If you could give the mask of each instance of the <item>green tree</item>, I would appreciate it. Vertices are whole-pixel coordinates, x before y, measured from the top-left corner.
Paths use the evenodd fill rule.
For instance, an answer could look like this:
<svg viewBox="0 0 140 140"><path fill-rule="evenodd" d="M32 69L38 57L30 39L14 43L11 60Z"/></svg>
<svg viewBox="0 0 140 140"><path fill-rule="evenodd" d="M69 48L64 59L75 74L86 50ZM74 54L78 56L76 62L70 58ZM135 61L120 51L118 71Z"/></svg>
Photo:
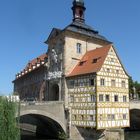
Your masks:
<svg viewBox="0 0 140 140"><path fill-rule="evenodd" d="M130 97L132 97L133 99L134 95L134 91L133 86L134 88L134 83L132 77L129 77L129 93Z"/></svg>
<svg viewBox="0 0 140 140"><path fill-rule="evenodd" d="M0 97L0 140L19 140L20 138L20 132L18 124L18 121L16 120L16 116L15 118L18 108L18 104L14 102L8 101L8 99L3 97Z"/></svg>
<svg viewBox="0 0 140 140"><path fill-rule="evenodd" d="M137 82L139 81L135 81L134 84L135 90L136 88L136 92L140 97L140 83Z"/></svg>

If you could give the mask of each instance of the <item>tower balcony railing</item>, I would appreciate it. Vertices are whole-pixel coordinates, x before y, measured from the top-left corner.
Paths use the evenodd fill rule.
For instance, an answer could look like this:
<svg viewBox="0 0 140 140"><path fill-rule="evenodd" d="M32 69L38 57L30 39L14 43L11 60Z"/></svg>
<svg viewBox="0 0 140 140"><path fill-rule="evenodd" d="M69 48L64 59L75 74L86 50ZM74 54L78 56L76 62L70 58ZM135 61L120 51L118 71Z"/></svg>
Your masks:
<svg viewBox="0 0 140 140"><path fill-rule="evenodd" d="M65 102L61 101L20 101L20 105L22 106L31 105L49 105L52 104L50 105L54 104L56 105L57 104L63 104Z"/></svg>

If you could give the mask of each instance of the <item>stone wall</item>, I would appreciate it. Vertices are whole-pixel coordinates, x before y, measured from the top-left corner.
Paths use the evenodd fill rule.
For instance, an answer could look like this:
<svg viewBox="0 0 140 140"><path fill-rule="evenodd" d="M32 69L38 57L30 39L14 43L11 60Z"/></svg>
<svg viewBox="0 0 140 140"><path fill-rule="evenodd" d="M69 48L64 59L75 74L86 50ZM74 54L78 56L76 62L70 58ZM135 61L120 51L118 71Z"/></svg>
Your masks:
<svg viewBox="0 0 140 140"><path fill-rule="evenodd" d="M115 129L101 130L97 130L93 128L84 128L73 126L71 126L71 140L124 140L124 130L120 129Z"/></svg>
<svg viewBox="0 0 140 140"><path fill-rule="evenodd" d="M111 130L106 130L105 139L106 140L124 140L124 130L120 129L109 129Z"/></svg>
<svg viewBox="0 0 140 140"><path fill-rule="evenodd" d="M71 128L71 140L105 140L105 133L104 132L106 131L102 130L99 130L99 131L93 128L85 128L73 126Z"/></svg>
<svg viewBox="0 0 140 140"><path fill-rule="evenodd" d="M65 58L64 57L65 61L65 65L64 63L65 69L65 75L69 74L77 63L80 61L73 59L71 58L74 58L81 59L87 51L94 50L94 49L102 47L103 46L96 43L94 43L86 39L81 37L82 36L77 37L73 35L71 35L66 37L65 38L65 43L64 50L65 56L64 54ZM77 53L76 51L76 47L77 43L80 43L82 48L81 53Z"/></svg>

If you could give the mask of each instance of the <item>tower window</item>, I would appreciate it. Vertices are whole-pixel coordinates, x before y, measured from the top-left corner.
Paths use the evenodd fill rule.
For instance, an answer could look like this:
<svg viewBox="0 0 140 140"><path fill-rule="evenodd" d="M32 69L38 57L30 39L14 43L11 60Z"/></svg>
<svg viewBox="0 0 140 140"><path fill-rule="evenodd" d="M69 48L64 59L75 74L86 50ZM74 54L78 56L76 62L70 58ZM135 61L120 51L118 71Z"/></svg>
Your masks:
<svg viewBox="0 0 140 140"><path fill-rule="evenodd" d="M83 11L81 9L79 12L80 17L82 18L83 14Z"/></svg>
<svg viewBox="0 0 140 140"><path fill-rule="evenodd" d="M81 54L80 53L82 52L81 48L81 44L79 43L77 43L77 53Z"/></svg>

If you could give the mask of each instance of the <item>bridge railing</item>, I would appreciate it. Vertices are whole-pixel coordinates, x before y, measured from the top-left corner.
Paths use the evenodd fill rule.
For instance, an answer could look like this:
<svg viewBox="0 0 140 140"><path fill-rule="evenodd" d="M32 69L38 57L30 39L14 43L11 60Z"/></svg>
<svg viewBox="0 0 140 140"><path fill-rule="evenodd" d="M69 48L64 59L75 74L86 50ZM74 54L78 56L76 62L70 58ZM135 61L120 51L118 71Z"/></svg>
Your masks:
<svg viewBox="0 0 140 140"><path fill-rule="evenodd" d="M21 101L20 104L21 106L32 105L47 105L52 104L50 105L55 104L63 104L65 102L61 101Z"/></svg>
<svg viewBox="0 0 140 140"><path fill-rule="evenodd" d="M140 103L140 100L130 100L130 103Z"/></svg>

